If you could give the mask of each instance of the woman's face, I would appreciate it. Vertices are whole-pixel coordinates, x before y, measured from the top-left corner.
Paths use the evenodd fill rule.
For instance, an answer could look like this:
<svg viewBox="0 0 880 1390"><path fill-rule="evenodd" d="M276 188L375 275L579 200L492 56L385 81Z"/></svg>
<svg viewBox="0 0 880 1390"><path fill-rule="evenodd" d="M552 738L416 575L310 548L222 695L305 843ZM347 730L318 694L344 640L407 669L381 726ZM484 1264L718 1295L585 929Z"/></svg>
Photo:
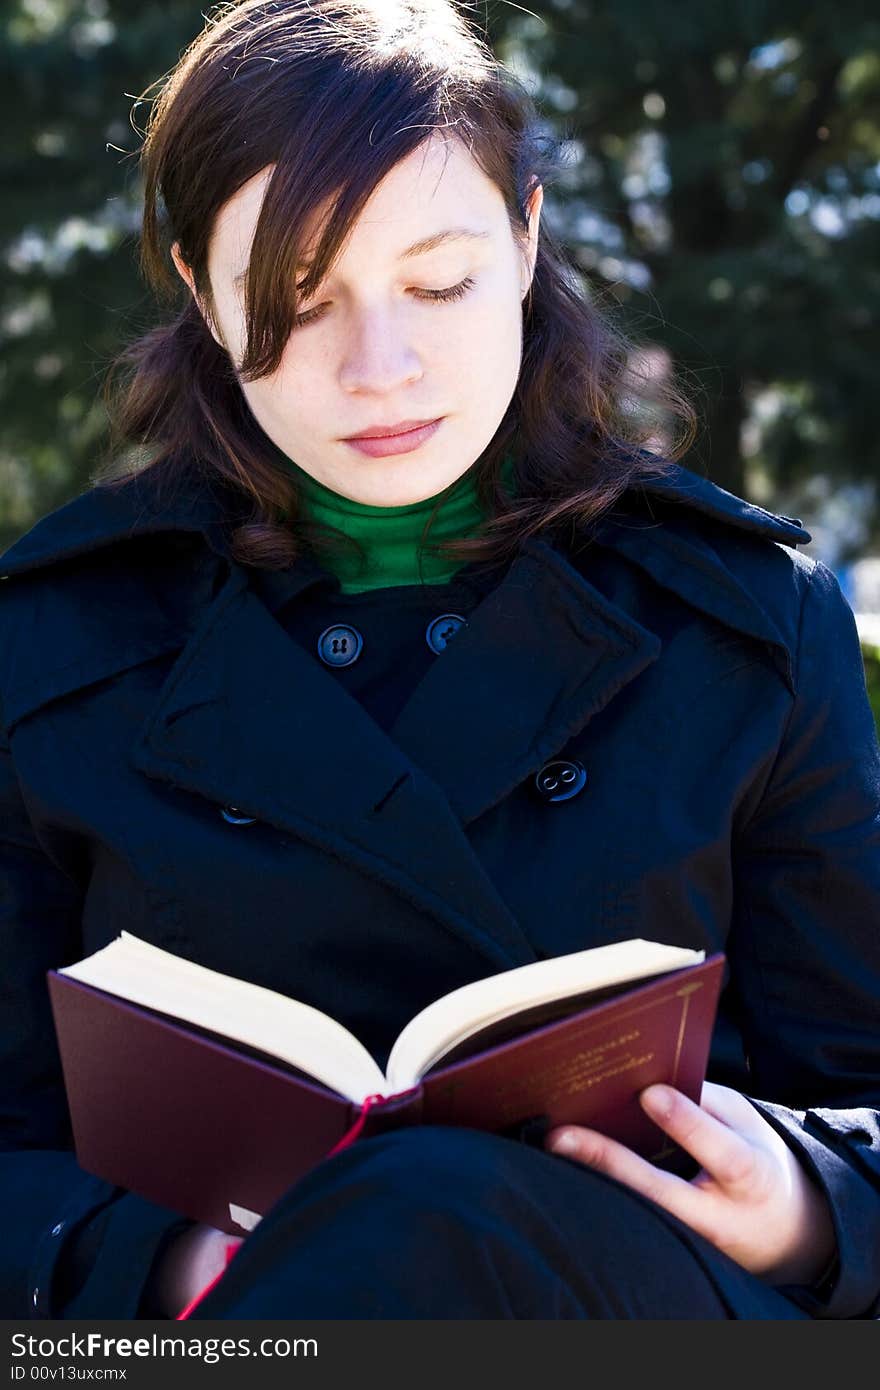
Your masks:
<svg viewBox="0 0 880 1390"><path fill-rule="evenodd" d="M515 390L522 356L522 302L531 284L543 191L538 184L531 199L529 240L524 250L515 243L502 197L458 139L433 136L393 168L373 192L328 278L299 310L305 320L293 329L279 366L270 376L240 386L255 419L275 444L301 468L338 493L365 504L394 506L418 502L441 492L472 466L493 438ZM273 169L269 166L238 190L218 214L210 241L208 268L214 301L211 331L237 367L242 358L245 334L243 275L265 187ZM370 427L440 418L442 423L420 445L393 456L373 457L345 441ZM414 243L452 229L469 229L479 237L450 239L417 255L404 255ZM193 281L175 243L172 253L179 272L193 290ZM429 293L460 287L462 295L443 303Z"/></svg>

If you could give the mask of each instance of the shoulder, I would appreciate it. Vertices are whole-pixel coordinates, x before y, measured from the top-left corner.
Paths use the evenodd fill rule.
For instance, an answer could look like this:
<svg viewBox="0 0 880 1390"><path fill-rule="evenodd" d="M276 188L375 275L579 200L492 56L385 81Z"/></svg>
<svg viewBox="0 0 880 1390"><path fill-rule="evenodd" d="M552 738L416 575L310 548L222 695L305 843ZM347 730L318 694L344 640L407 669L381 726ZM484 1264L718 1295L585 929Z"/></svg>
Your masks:
<svg viewBox="0 0 880 1390"><path fill-rule="evenodd" d="M662 530L667 534L700 539L717 551L754 557L757 563L779 549L791 556L797 554L797 547L812 542L812 537L800 518L771 511L755 502L731 492L694 471L665 459L655 458L642 452L644 471L637 472L619 501L599 519L605 524L644 530ZM813 562L799 555L808 573Z"/></svg>
<svg viewBox="0 0 880 1390"><path fill-rule="evenodd" d="M187 587L193 577L228 556L227 531L237 515L229 500L190 464L176 470L151 468L112 483L94 484L39 519L0 555L0 628L38 610L45 621L63 625L66 610L77 604L99 614L127 610L133 629L142 613L154 612L163 592L172 607L171 590Z"/></svg>
<svg viewBox="0 0 880 1390"><path fill-rule="evenodd" d="M805 600L818 565L834 586L833 574L797 548L813 540L799 518L773 512L723 488L681 465L662 461L662 473L653 473L656 461L648 460L646 470L593 526L585 528L584 541L601 546L650 579L658 590L671 593L706 617L767 647L790 689L794 692L801 621Z"/></svg>
<svg viewBox="0 0 880 1390"><path fill-rule="evenodd" d="M66 573L78 572L80 560L88 566L89 557L98 558L101 552L108 552L111 562L131 556L136 559L145 547L130 548L125 543L146 538L200 536L213 547L221 550L223 534L231 522L239 519L240 500L237 506L231 495L193 462L186 460L177 465L154 466L113 481L95 482L67 502L42 516L0 556L0 578L46 572L63 565Z"/></svg>
<svg viewBox="0 0 880 1390"><path fill-rule="evenodd" d="M207 542L217 518L216 506L189 494L166 494L137 480L120 489L93 487L42 517L0 556L0 709L7 734L15 721L56 697L182 647L206 595L215 582L218 556Z"/></svg>

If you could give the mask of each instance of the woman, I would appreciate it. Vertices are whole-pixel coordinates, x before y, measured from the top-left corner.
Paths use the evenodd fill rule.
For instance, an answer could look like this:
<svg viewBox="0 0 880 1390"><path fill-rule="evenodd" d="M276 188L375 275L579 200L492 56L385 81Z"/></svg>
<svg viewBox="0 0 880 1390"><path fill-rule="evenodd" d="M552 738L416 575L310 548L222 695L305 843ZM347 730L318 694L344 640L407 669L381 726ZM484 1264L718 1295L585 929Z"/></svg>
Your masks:
<svg viewBox="0 0 880 1390"><path fill-rule="evenodd" d="M798 522L737 499L677 463L694 435L691 409L670 385L651 402L626 371L627 346L583 295L539 217L554 161L527 98L446 0L251 0L221 13L184 55L154 108L145 146L144 268L160 290L177 267L186 307L127 351L130 380L113 405L123 466L38 524L3 556L0 616L5 997L3 1315L13 1317L865 1318L880 1312L879 757L853 617L831 572L795 549L810 538ZM691 1160L682 1172L661 1169L587 1128L553 1129L538 1143L430 1125L358 1142L297 1183L241 1242L89 1176L75 1163L44 973L99 948L125 928L189 958L309 1001L344 1022L384 1063L391 1040L414 1011L459 984L525 962L635 935L727 954L725 984L702 1103L650 1086L641 1103ZM644 446L677 423L684 433L661 457Z"/></svg>

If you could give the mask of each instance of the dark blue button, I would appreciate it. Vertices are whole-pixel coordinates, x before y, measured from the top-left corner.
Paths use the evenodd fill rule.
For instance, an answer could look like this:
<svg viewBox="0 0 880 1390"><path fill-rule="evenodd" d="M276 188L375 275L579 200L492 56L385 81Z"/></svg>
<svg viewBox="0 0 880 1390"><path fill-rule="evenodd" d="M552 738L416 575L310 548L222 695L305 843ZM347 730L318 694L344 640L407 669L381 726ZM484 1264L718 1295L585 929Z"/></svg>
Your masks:
<svg viewBox="0 0 880 1390"><path fill-rule="evenodd" d="M542 767L535 776L534 785L541 799L548 802L556 802L568 800L578 794L586 784L587 777L586 768L577 760L560 759L549 762Z"/></svg>
<svg viewBox="0 0 880 1390"><path fill-rule="evenodd" d="M242 814L236 806L228 805L222 808L221 813L224 819L231 824L241 825L254 823L256 818L247 816Z"/></svg>
<svg viewBox="0 0 880 1390"><path fill-rule="evenodd" d="M462 627L467 625L466 619L460 615L452 613L446 613L434 619L428 626L426 630L426 641L433 652L438 653L443 651L451 639Z"/></svg>
<svg viewBox="0 0 880 1390"><path fill-rule="evenodd" d="M347 624L339 624L327 628L319 637L317 647L320 659L330 667L345 667L356 661L362 649L363 639L358 630Z"/></svg>

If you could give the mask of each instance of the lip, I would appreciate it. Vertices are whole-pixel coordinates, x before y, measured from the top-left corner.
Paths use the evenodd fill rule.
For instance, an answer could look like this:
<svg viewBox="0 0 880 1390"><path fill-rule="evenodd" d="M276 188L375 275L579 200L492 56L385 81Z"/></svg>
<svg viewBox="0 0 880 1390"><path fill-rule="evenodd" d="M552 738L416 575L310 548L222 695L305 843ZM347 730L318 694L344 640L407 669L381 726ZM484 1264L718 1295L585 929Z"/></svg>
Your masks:
<svg viewBox="0 0 880 1390"><path fill-rule="evenodd" d="M381 457L408 452L418 448L434 434L442 423L444 416L424 422L417 422L414 428L412 422L403 422L393 427L394 433L358 435L346 438L343 442L372 457Z"/></svg>
<svg viewBox="0 0 880 1390"><path fill-rule="evenodd" d="M416 430L434 422L438 417L403 420L388 426L382 426L368 427L364 430L353 435L345 438L345 442L350 442L354 440L365 438L381 438L395 436Z"/></svg>

